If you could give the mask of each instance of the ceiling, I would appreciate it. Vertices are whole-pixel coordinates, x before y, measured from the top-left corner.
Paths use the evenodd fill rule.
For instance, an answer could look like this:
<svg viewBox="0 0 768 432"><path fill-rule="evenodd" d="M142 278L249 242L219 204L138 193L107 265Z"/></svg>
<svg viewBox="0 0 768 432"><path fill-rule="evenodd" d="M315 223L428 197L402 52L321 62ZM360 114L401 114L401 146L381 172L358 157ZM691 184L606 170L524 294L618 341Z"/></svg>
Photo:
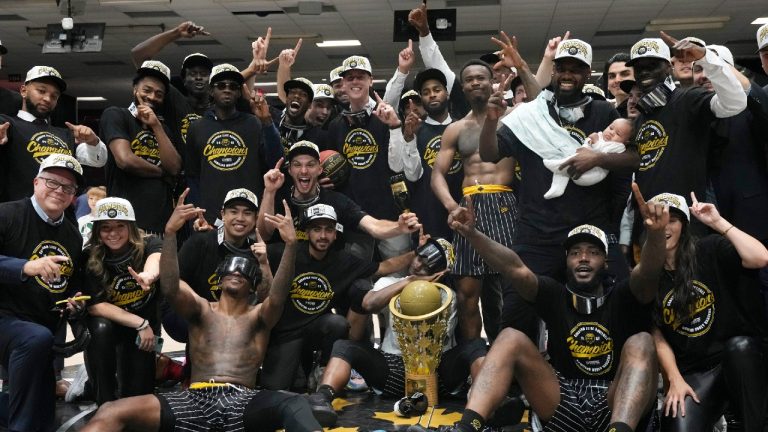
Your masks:
<svg viewBox="0 0 768 432"><path fill-rule="evenodd" d="M44 64L56 67L68 82L70 94L77 96L102 96L108 98L107 105L128 103L133 69L130 58L130 48L161 30L160 24L169 29L188 19L205 27L211 36L183 40L182 44L172 43L157 56L177 73L184 55L198 51L205 53L216 62L230 62L243 69L250 61L250 42L270 25L274 31L269 56L274 57L283 49L293 47L298 36L306 36L293 73L319 82L348 55L361 54L370 56L376 79L388 79L394 70L398 53L406 44L392 42L394 21L393 11L417 7L419 0L324 0L324 12L319 15L302 15L298 13L296 0L177 0L170 1L122 0L122 4L101 5L113 0L72 0L74 23L103 22L107 25L101 53L40 54L43 38L41 31L29 30L60 22L66 7L56 6L56 0L0 0L0 40L10 51L3 59L0 85L11 86L19 84L7 82L9 75L23 76L32 65ZM730 17L722 29L677 31L668 32L676 36L696 35L710 43L727 44L738 58L754 58L756 25L749 24L757 17L768 16L768 1L759 0L429 0L430 8L457 8L457 41L438 43L446 59L455 69L467 60L496 48L488 38L501 29L518 37L522 54L531 64L536 65L548 39L570 29L572 36L589 41L595 49L593 69L602 70L602 62L615 52L628 50L640 37L657 35L644 30L652 19L724 16ZM319 48L314 45L322 39L359 39L363 46L348 48ZM274 74L265 76L264 81L275 81ZM277 12L264 16L255 12Z"/></svg>

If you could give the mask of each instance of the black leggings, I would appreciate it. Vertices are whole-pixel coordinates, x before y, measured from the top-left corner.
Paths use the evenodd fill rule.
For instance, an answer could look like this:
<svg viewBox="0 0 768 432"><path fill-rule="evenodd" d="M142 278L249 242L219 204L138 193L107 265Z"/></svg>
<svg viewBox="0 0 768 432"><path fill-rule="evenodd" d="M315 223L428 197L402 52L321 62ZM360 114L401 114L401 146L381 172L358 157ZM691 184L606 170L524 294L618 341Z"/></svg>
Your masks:
<svg viewBox="0 0 768 432"><path fill-rule="evenodd" d="M701 403L697 404L690 396L685 399L686 417L678 416L674 418L663 415L661 422L661 431L688 432L711 431L717 420L722 416L726 406L730 403L731 409L742 422L744 432L762 432L765 419L766 389L766 378L764 354L758 339L746 336L736 336L726 341L721 364L707 371L690 373L682 376L697 394Z"/></svg>
<svg viewBox="0 0 768 432"><path fill-rule="evenodd" d="M304 328L302 337L285 342L279 340L279 336L273 335L266 353L259 382L261 387L271 390L287 390L291 385L303 354L307 350L320 350L320 366L326 365L330 357L333 344L338 340L347 338L349 333L349 322L342 316L331 313L327 313L319 317Z"/></svg>
<svg viewBox="0 0 768 432"><path fill-rule="evenodd" d="M382 390L392 386L387 386L388 381L402 381L404 377L394 377L390 375L395 371L390 370L389 364L383 352L365 343L346 340L340 340L334 344L332 356L343 359L359 372L370 386ZM442 354L438 368L439 384L440 390L452 391L464 382L469 375L471 365L477 358L484 357L487 353L487 347L483 339L474 339L455 346Z"/></svg>
<svg viewBox="0 0 768 432"><path fill-rule="evenodd" d="M95 400L99 405L119 398L153 393L154 387L155 365L155 352L140 351L135 342L137 334L136 330L116 324L107 319L99 317L90 317L87 322L91 335L91 339L85 352L85 362L89 380L95 392Z"/></svg>

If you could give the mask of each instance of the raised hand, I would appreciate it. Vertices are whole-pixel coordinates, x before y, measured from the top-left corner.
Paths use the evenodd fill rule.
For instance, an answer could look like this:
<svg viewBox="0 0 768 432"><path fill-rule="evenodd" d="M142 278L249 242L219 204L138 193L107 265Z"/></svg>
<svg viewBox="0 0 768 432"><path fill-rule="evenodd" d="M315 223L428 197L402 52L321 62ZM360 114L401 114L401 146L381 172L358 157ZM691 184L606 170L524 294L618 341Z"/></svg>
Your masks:
<svg viewBox="0 0 768 432"><path fill-rule="evenodd" d="M489 120L496 121L505 115L508 104L504 98L504 93L509 86L513 78L511 74L508 76L502 75L502 81L494 93L492 93L487 103L486 118Z"/></svg>
<svg viewBox="0 0 768 432"><path fill-rule="evenodd" d="M281 66L287 67L291 67L295 62L295 60L302 45L302 38L299 38L296 45L293 49L286 49L282 50L279 56L279 62Z"/></svg>
<svg viewBox="0 0 768 432"><path fill-rule="evenodd" d="M717 209L712 203L702 203L698 201L694 192L691 192L692 205L690 208L690 213L703 223L709 227L717 230L716 225L721 222L722 218Z"/></svg>
<svg viewBox="0 0 768 432"><path fill-rule="evenodd" d="M61 264L69 261L69 257L58 255L50 255L28 261L24 265L22 270L24 275L30 277L38 277L47 284L60 280L61 274Z"/></svg>
<svg viewBox="0 0 768 432"><path fill-rule="evenodd" d="M414 112L412 106L415 102L410 98L408 102L410 111L405 120L403 130L403 134L406 141L412 141L419 129L422 123L421 119L415 111Z"/></svg>
<svg viewBox="0 0 768 432"><path fill-rule="evenodd" d="M257 227L255 231L256 242L249 247L254 256L260 264L267 264L267 248L266 244L263 240L259 232Z"/></svg>
<svg viewBox="0 0 768 432"><path fill-rule="evenodd" d="M8 142L7 132L8 132L10 125L9 121L4 123L0 124L0 145L3 145Z"/></svg>
<svg viewBox="0 0 768 432"><path fill-rule="evenodd" d="M570 31L566 31L566 33L562 37L558 36L549 40L544 53L544 57L550 60L554 60L559 44L563 41L569 39L570 35Z"/></svg>
<svg viewBox="0 0 768 432"><path fill-rule="evenodd" d="M401 73L405 74L409 73L415 62L416 57L413 50L413 41L409 39L408 42L408 47L400 51L398 58L398 69Z"/></svg>
<svg viewBox="0 0 768 432"><path fill-rule="evenodd" d="M205 31L204 27L196 25L193 21L187 21L180 24L176 29L180 37L187 38L191 38L200 35L204 36L208 36L211 34L209 32Z"/></svg>
<svg viewBox="0 0 768 432"><path fill-rule="evenodd" d="M499 55L501 64L509 68L516 67L514 68L523 69L527 68L527 64L518 51L518 43L516 37L514 36L510 39L505 32L501 31L500 34L501 40L491 36L491 40L501 48L501 51Z"/></svg>
<svg viewBox="0 0 768 432"><path fill-rule="evenodd" d="M184 225L188 221L198 217L206 211L195 206L192 204L185 204L184 201L189 193L189 188L187 188L179 197L177 204L165 227L165 235L174 234L180 230Z"/></svg>
<svg viewBox="0 0 768 432"><path fill-rule="evenodd" d="M297 241L295 229L291 212L286 200L283 201L285 215L277 214L272 215L268 214L265 214L266 221L272 224L279 232L281 237L286 244L293 243Z"/></svg>
<svg viewBox="0 0 768 432"><path fill-rule="evenodd" d="M99 142L99 138L93 131L90 127L83 125L75 125L65 121L65 125L72 131L76 143L85 143L89 145L96 146Z"/></svg>
<svg viewBox="0 0 768 432"><path fill-rule="evenodd" d="M257 40L252 43L252 53L253 57L251 64L256 74L263 74L267 73L269 66L270 66L279 60L279 56L271 60L266 60L272 31L271 27L269 27L265 36L263 37L258 37Z"/></svg>
<svg viewBox="0 0 768 432"><path fill-rule="evenodd" d="M374 114L381 122L385 124L391 128L395 128L401 126L401 122L392 106L382 100L378 94L374 90L374 96L377 103L376 108Z"/></svg>
<svg viewBox="0 0 768 432"><path fill-rule="evenodd" d="M152 108L148 106L140 103L137 107L137 118L146 126L151 129L161 125L155 113Z"/></svg>
<svg viewBox="0 0 768 432"><path fill-rule="evenodd" d="M449 213L448 224L454 230L465 236L469 234L475 230L475 221L476 221L474 209L471 196L466 196L466 207L459 206Z"/></svg>
<svg viewBox="0 0 768 432"><path fill-rule="evenodd" d="M432 237L428 234L425 234L423 229L423 225L419 227L419 236L418 245L419 247L424 246L427 242L427 240Z"/></svg>
<svg viewBox="0 0 768 432"><path fill-rule="evenodd" d="M143 291L148 291L152 288L152 284L159 278L159 274L152 274L148 272L143 271L139 273L135 272L133 268L130 265L128 268L129 273L134 280L139 284Z"/></svg>
<svg viewBox="0 0 768 432"><path fill-rule="evenodd" d="M264 176L264 186L266 191L274 192L278 190L284 184L285 176L280 169L284 162L284 158L280 158L273 169L270 169Z"/></svg>
<svg viewBox="0 0 768 432"><path fill-rule="evenodd" d="M669 206L657 203L650 203L646 202L641 192L637 183L633 182L631 186L633 193L635 199L646 230L651 231L664 231L669 222Z"/></svg>
<svg viewBox="0 0 768 432"><path fill-rule="evenodd" d="M660 33L662 40L670 46L673 56L682 62L687 63L699 60L706 55L706 49L686 39L678 40L662 31Z"/></svg>
<svg viewBox="0 0 768 432"><path fill-rule="evenodd" d="M215 228L209 224L203 215L204 215L204 212L200 212L197 217L193 223L193 230L196 232L206 232L210 231Z"/></svg>
<svg viewBox="0 0 768 432"><path fill-rule="evenodd" d="M412 26L418 31L420 36L423 37L427 36L429 32L427 9L426 3L422 3L418 8L411 10L408 16L408 23Z"/></svg>
<svg viewBox="0 0 768 432"><path fill-rule="evenodd" d="M253 91L250 90L247 83L243 83L243 95L249 100L249 104L252 112L261 122L263 126L272 123L272 119L269 106L263 93L261 90Z"/></svg>

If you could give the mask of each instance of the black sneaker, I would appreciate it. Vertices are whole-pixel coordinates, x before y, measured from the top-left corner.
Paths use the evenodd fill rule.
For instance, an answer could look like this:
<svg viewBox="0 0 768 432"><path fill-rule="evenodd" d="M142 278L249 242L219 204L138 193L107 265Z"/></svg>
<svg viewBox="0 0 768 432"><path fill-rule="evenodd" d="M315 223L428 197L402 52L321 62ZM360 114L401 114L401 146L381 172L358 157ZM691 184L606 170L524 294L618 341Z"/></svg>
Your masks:
<svg viewBox="0 0 768 432"><path fill-rule="evenodd" d="M338 417L330 402L320 393L316 392L311 394L307 397L313 414L322 427L331 427L336 424Z"/></svg>

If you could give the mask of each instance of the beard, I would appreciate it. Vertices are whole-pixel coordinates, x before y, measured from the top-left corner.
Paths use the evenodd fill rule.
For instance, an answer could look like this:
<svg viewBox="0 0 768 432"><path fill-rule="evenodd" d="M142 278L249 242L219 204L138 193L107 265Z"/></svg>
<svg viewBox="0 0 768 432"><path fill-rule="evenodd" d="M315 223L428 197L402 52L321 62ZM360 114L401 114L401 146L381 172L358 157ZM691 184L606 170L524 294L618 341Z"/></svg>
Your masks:
<svg viewBox="0 0 768 432"><path fill-rule="evenodd" d="M439 103L438 107L432 107L428 104L423 104L423 107L426 112L428 116L433 118L438 117L446 111L448 106L448 101L447 99Z"/></svg>
<svg viewBox="0 0 768 432"><path fill-rule="evenodd" d="M50 115L52 110L45 112L40 111L37 107L32 101L30 97L25 97L25 105L26 111L33 115L36 119L46 119Z"/></svg>
<svg viewBox="0 0 768 432"><path fill-rule="evenodd" d="M598 288L601 286L606 274L606 268L601 268L596 270L591 280L587 282L580 282L575 279L574 271L570 270L567 273L567 284L572 290L585 295L593 295L598 294Z"/></svg>

